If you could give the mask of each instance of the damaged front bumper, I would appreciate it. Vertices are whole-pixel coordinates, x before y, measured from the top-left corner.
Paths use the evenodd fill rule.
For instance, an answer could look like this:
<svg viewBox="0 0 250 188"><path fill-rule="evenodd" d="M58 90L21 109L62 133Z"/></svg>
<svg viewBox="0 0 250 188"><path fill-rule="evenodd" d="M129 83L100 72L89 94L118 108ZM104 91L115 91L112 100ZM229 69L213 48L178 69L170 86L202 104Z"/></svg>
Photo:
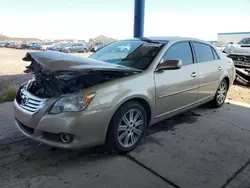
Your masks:
<svg viewBox="0 0 250 188"><path fill-rule="evenodd" d="M50 114L49 112L56 99L50 99L46 101L44 105L35 112L31 112L25 109L23 105L16 99L14 102L15 122L19 130L26 136L30 138L51 146L62 148L84 148L96 145L103 144L105 141L107 129L111 118L110 115L113 108L107 108L93 111L69 112L65 112L58 114ZM67 134L71 136L72 140L66 144L61 138L61 134Z"/></svg>
<svg viewBox="0 0 250 188"><path fill-rule="evenodd" d="M236 73L237 77L238 77L244 81L246 82L250 82L250 53L249 55L247 54L229 54L228 57L232 59L234 63L236 69Z"/></svg>

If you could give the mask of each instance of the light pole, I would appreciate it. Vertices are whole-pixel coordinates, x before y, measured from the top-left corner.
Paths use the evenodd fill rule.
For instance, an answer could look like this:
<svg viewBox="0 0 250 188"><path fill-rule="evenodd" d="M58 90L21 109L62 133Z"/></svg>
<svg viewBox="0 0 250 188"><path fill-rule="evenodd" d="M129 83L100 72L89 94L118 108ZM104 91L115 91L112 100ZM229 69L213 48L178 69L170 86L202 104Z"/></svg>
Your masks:
<svg viewBox="0 0 250 188"><path fill-rule="evenodd" d="M134 37L143 37L144 31L144 21L145 5L145 0L134 0L135 4L134 2Z"/></svg>

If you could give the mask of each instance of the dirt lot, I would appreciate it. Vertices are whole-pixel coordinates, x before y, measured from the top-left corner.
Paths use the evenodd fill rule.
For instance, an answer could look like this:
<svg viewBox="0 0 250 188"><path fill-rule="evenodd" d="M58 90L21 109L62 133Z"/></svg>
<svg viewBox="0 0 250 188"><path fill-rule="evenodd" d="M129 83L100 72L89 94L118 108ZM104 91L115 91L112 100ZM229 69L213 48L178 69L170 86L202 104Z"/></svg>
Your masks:
<svg viewBox="0 0 250 188"><path fill-rule="evenodd" d="M5 87L10 84L15 84L19 85L24 82L25 82L31 78L31 75L26 75L28 74L22 73L25 68L25 66L29 65L29 62L22 61L22 59L28 51L34 51L32 50L20 50L5 48L0 48L0 96ZM91 53L74 53L74 55L83 56L83 57L87 57L91 55Z"/></svg>
<svg viewBox="0 0 250 188"><path fill-rule="evenodd" d="M21 60L25 55L27 51L28 50L19 50L4 48L0 48L0 95L5 87L9 84L16 84L18 85L24 82L30 78L32 76L23 73L24 67L28 65L28 63ZM236 82L231 88L228 94L228 99L236 101L244 102L250 104L250 87L246 86L239 82ZM92 53L75 53L74 55L83 56L83 57L87 57Z"/></svg>

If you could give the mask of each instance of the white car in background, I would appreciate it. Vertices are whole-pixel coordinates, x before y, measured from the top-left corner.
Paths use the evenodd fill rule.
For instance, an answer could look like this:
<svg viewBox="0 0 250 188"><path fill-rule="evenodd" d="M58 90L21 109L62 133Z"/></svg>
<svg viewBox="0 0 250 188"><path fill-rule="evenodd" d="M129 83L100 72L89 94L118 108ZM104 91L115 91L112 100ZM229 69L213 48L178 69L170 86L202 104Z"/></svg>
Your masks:
<svg viewBox="0 0 250 188"><path fill-rule="evenodd" d="M214 45L218 48L217 49L223 52L225 48L227 45L225 44L219 45L221 44L219 44Z"/></svg>
<svg viewBox="0 0 250 188"><path fill-rule="evenodd" d="M236 44L229 44L224 48L223 53L225 53L227 57L228 57L232 59L236 68L236 77L247 84L250 84L250 38L244 38Z"/></svg>
<svg viewBox="0 0 250 188"><path fill-rule="evenodd" d="M43 51L50 49L49 48L55 43L50 42L46 43L42 45L41 44L40 50L44 50Z"/></svg>
<svg viewBox="0 0 250 188"><path fill-rule="evenodd" d="M243 39L236 44L232 44L232 43L227 45L223 50L225 53L229 54L233 54L237 53L242 54L246 54L246 52L249 56L250 54L250 38L245 38Z"/></svg>

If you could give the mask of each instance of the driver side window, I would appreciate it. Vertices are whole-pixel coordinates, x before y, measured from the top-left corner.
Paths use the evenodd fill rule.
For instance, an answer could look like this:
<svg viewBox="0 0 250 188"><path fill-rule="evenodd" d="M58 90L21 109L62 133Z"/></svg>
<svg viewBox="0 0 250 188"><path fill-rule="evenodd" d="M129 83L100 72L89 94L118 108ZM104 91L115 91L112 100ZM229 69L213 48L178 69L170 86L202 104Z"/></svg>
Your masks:
<svg viewBox="0 0 250 188"><path fill-rule="evenodd" d="M162 61L160 62L163 62L167 60L181 60L183 65L183 66L191 64L193 64L193 58L190 44L187 40L187 42L181 42L174 44L168 49L164 55Z"/></svg>

